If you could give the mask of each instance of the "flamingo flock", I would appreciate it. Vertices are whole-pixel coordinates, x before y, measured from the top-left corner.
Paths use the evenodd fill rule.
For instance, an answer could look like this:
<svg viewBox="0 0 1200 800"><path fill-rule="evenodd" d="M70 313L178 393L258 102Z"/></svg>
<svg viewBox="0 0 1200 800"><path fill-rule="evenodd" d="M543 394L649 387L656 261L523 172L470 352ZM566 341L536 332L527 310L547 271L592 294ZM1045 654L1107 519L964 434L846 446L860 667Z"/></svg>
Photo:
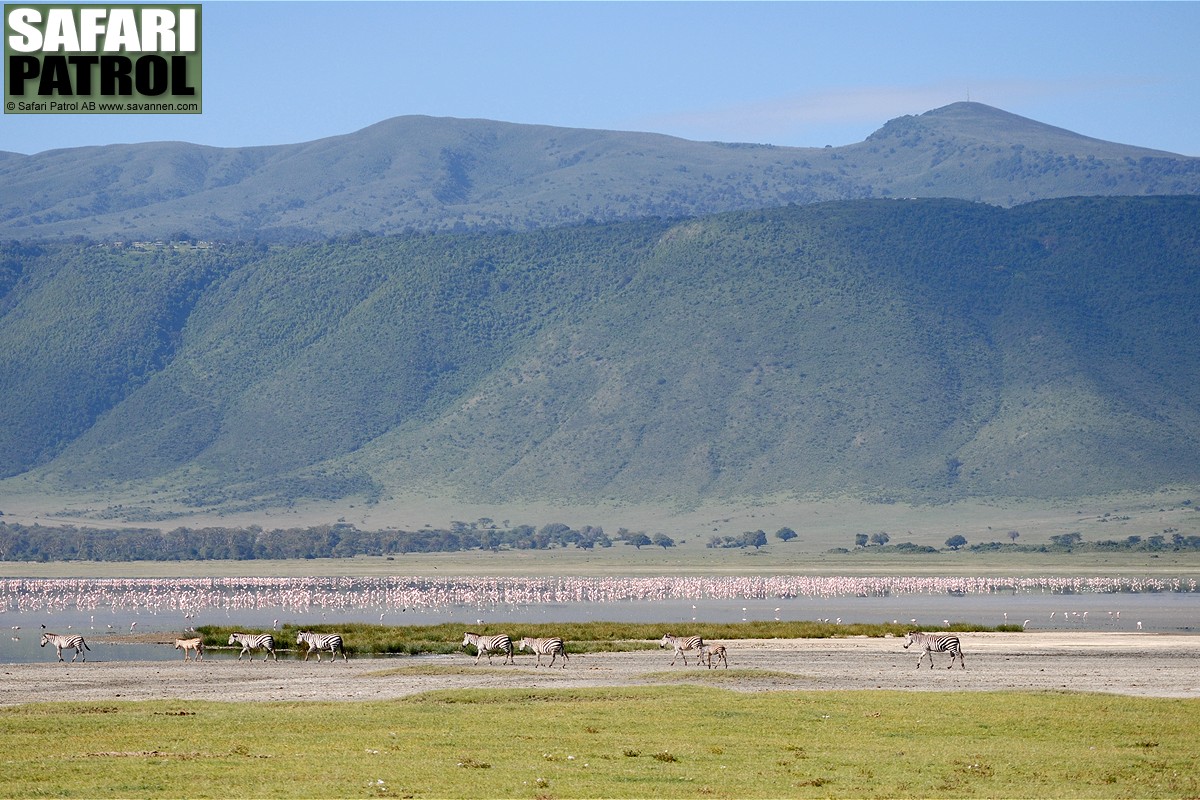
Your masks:
<svg viewBox="0 0 1200 800"><path fill-rule="evenodd" d="M283 609L293 613L379 611L381 621L388 612L427 611L458 607L497 608L555 603L621 603L639 601L752 600L963 594L1197 592L1196 579L1108 577L848 577L826 576L609 577L480 577L436 578L396 577L130 578L0 578L0 612L111 610L115 612L180 613L189 619L201 611Z"/></svg>

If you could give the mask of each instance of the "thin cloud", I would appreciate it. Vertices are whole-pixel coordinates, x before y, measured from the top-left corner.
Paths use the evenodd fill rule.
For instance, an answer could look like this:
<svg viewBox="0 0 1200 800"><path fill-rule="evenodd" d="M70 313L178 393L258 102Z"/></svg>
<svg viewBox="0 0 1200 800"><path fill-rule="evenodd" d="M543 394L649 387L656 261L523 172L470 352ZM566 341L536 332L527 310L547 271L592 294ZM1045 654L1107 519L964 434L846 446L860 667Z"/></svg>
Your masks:
<svg viewBox="0 0 1200 800"><path fill-rule="evenodd" d="M637 126L690 138L783 143L825 136L838 131L854 132L860 138L894 117L920 113L955 102L971 100L1010 110L1026 102L1156 82L1141 78L1106 79L1043 81L988 81L947 83L914 87L877 86L826 90L784 96L748 103L645 117L637 121Z"/></svg>

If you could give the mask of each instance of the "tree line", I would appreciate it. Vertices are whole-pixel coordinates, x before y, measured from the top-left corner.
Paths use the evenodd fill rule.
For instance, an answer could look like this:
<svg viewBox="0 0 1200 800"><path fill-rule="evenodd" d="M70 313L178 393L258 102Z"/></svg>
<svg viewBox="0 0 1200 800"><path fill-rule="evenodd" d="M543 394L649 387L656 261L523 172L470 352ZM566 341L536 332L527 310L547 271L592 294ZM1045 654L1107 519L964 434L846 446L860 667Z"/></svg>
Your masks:
<svg viewBox="0 0 1200 800"><path fill-rule="evenodd" d="M1132 535L1120 540L1109 539L1092 542L1085 541L1081 533L1073 532L1049 536L1049 543L1033 545L1017 545L1018 531L1009 531L1007 535L1010 540L1008 544L996 541L972 544L961 534L952 535L945 542L946 547L953 551L965 549L975 552L999 551L1010 552L1071 552L1124 551L1151 552L1174 550L1200 550L1200 535L1182 533L1177 528L1166 528L1160 533L1148 535ZM885 551L930 553L939 552L937 548L906 542L890 545L890 535L886 532L855 534L855 549L880 548Z"/></svg>
<svg viewBox="0 0 1200 800"><path fill-rule="evenodd" d="M619 542L639 548L648 545L672 547L676 544L670 536L620 529L611 537L599 526L585 525L577 528L561 523L549 523L538 528L525 524L502 527L488 520L470 523L454 522L449 528L363 530L344 522L299 528L265 530L259 526L180 528L165 532L151 528L100 528L0 522L0 561L157 561L345 558L357 556L389 556L418 552L449 552L469 550L531 550L572 547L583 549L610 547Z"/></svg>

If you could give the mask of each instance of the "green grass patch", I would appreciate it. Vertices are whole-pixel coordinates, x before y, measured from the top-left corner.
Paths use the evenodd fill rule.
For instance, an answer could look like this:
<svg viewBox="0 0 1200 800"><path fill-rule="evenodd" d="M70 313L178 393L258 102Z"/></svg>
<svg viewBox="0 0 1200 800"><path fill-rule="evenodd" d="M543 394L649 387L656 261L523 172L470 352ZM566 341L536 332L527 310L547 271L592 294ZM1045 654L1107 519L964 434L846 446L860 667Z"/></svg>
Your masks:
<svg viewBox="0 0 1200 800"><path fill-rule="evenodd" d="M698 683L704 685L723 685L743 687L756 682L796 682L810 679L802 674L773 670L767 670L736 668L693 669L690 665L686 670L676 669L646 673L638 676L644 680L657 683L666 682Z"/></svg>
<svg viewBox="0 0 1200 800"><path fill-rule="evenodd" d="M243 704L179 701L42 704L0 708L6 797L244 797L583 798L970 797L1049 798L1186 797L1200 795L1200 700L1055 693L735 692L704 685L560 690L474 690L433 692L396 701L359 703L255 703L249 713Z"/></svg>

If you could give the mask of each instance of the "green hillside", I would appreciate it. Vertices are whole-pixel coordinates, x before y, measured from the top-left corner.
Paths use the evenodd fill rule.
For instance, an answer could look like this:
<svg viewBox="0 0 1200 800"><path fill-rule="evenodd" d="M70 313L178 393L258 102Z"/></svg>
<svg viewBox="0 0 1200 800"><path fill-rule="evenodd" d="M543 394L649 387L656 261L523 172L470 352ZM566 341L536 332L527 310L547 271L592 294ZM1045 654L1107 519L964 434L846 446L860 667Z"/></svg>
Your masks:
<svg viewBox="0 0 1200 800"><path fill-rule="evenodd" d="M223 240L306 241L362 232L392 235L415 231L516 230L653 216L676 217L843 199L925 197L951 197L1002 205L1077 195L1200 195L1200 159L1096 140L976 103L957 103L925 113L891 120L864 142L842 146L805 148L689 141L655 134L559 128L478 120L410 116L386 120L356 132L307 143L248 148L219 148L171 142L66 149L0 159L0 238L60 240L81 236L110 241L192 238Z"/></svg>
<svg viewBox="0 0 1200 800"><path fill-rule="evenodd" d="M358 237L307 245L134 250L80 244L9 245L0 259L0 462L5 476L27 474L66 490L134 482L201 506L270 507L309 497L378 499L394 491L434 491L482 499L559 499L680 502L780 493L863 496L924 501L984 496L1070 496L1193 483L1200 478L1200 306L1200 197L1054 199L1007 209L953 200L837 202L685 219L586 225L526 232Z"/></svg>

